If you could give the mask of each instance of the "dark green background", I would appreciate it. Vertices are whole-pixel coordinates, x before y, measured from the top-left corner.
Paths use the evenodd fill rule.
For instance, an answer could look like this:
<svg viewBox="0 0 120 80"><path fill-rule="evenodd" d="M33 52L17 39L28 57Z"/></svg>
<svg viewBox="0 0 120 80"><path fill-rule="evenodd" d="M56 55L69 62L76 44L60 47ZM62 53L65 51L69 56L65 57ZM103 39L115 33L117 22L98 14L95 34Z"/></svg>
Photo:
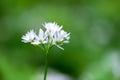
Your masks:
<svg viewBox="0 0 120 80"><path fill-rule="evenodd" d="M119 65L120 67L119 53L120 55L120 1L118 0L0 0L0 80L31 80L29 79L32 75L33 77L38 70L42 67L40 66L44 66L44 56L42 50L37 47L35 47L29 44L25 44L21 42L21 38L25 33L31 29L35 29L37 31L46 22L56 22L60 25L63 25L63 30L64 28L67 32L71 32L71 36L70 43L68 44L63 45L63 46L65 50L63 51L60 50L54 47L51 51L49 57L49 67L53 69L57 70L72 77L75 80L119 80L120 70Z"/></svg>

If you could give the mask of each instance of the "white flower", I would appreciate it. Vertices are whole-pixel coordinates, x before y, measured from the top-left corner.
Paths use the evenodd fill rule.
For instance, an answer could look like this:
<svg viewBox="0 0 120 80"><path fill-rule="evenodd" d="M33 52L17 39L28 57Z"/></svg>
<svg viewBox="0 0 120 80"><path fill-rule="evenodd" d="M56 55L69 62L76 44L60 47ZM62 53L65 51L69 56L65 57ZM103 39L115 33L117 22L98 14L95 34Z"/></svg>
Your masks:
<svg viewBox="0 0 120 80"><path fill-rule="evenodd" d="M57 46L59 48L63 50L62 46L61 48L60 46L64 43L69 43L70 35L71 34L66 32L63 30L59 30L61 31L57 31L53 38L53 40L52 44Z"/></svg>
<svg viewBox="0 0 120 80"><path fill-rule="evenodd" d="M31 43L35 45L44 44L48 42L44 39L46 38L44 31L41 29L39 29L38 36L36 36L34 41Z"/></svg>
<svg viewBox="0 0 120 80"><path fill-rule="evenodd" d="M36 35L34 31L35 30L30 30L28 33L22 36L22 42L26 43L31 42L33 41Z"/></svg>
<svg viewBox="0 0 120 80"><path fill-rule="evenodd" d="M28 43L29 42L34 45L41 45L42 44L44 46L45 50L50 50L48 49L52 46L56 46L61 49L63 50L64 49L60 46L64 43L69 43L70 35L70 33L68 33L61 28L63 27L58 25L54 22L55 23L48 22L50 23L46 23L43 25L45 29L45 31L44 31L41 29L40 28L37 36L35 32L33 31L35 30L32 30L25 35L23 35L22 40L22 42Z"/></svg>
<svg viewBox="0 0 120 80"><path fill-rule="evenodd" d="M42 26L44 26L46 30L46 34L50 36L50 37L54 37L52 36L54 35L56 31L58 31L62 29L62 26L57 25L54 21L54 23L48 22L50 23L46 23Z"/></svg>

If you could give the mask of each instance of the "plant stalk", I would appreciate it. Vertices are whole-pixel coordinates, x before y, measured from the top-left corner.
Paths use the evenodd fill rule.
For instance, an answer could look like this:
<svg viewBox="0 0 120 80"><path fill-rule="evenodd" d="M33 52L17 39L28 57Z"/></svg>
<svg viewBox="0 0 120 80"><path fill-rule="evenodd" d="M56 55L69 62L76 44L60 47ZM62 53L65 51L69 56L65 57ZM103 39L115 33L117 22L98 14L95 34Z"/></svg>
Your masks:
<svg viewBox="0 0 120 80"><path fill-rule="evenodd" d="M46 80L47 76L48 64L48 58L47 60L48 57L46 53L45 58L45 67L44 76L44 80Z"/></svg>

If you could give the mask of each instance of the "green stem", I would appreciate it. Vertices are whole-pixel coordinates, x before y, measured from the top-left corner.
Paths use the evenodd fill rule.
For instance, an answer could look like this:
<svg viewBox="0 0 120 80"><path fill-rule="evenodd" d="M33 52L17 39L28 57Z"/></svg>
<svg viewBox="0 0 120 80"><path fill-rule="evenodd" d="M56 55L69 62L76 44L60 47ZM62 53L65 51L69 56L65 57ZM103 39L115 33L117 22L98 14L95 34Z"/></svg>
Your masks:
<svg viewBox="0 0 120 80"><path fill-rule="evenodd" d="M46 53L45 58L45 69L44 76L44 80L46 80L47 75L48 63L47 57L48 57Z"/></svg>

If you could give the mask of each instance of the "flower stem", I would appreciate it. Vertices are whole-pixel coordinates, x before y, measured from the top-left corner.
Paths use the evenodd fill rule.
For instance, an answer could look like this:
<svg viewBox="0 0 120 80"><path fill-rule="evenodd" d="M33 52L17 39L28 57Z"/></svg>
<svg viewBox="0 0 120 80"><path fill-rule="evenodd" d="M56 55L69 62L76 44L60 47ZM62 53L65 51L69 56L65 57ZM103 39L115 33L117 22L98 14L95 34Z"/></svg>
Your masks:
<svg viewBox="0 0 120 80"><path fill-rule="evenodd" d="M47 59L48 57L46 53L45 58L45 67L44 76L44 80L46 80L48 67L48 60Z"/></svg>

